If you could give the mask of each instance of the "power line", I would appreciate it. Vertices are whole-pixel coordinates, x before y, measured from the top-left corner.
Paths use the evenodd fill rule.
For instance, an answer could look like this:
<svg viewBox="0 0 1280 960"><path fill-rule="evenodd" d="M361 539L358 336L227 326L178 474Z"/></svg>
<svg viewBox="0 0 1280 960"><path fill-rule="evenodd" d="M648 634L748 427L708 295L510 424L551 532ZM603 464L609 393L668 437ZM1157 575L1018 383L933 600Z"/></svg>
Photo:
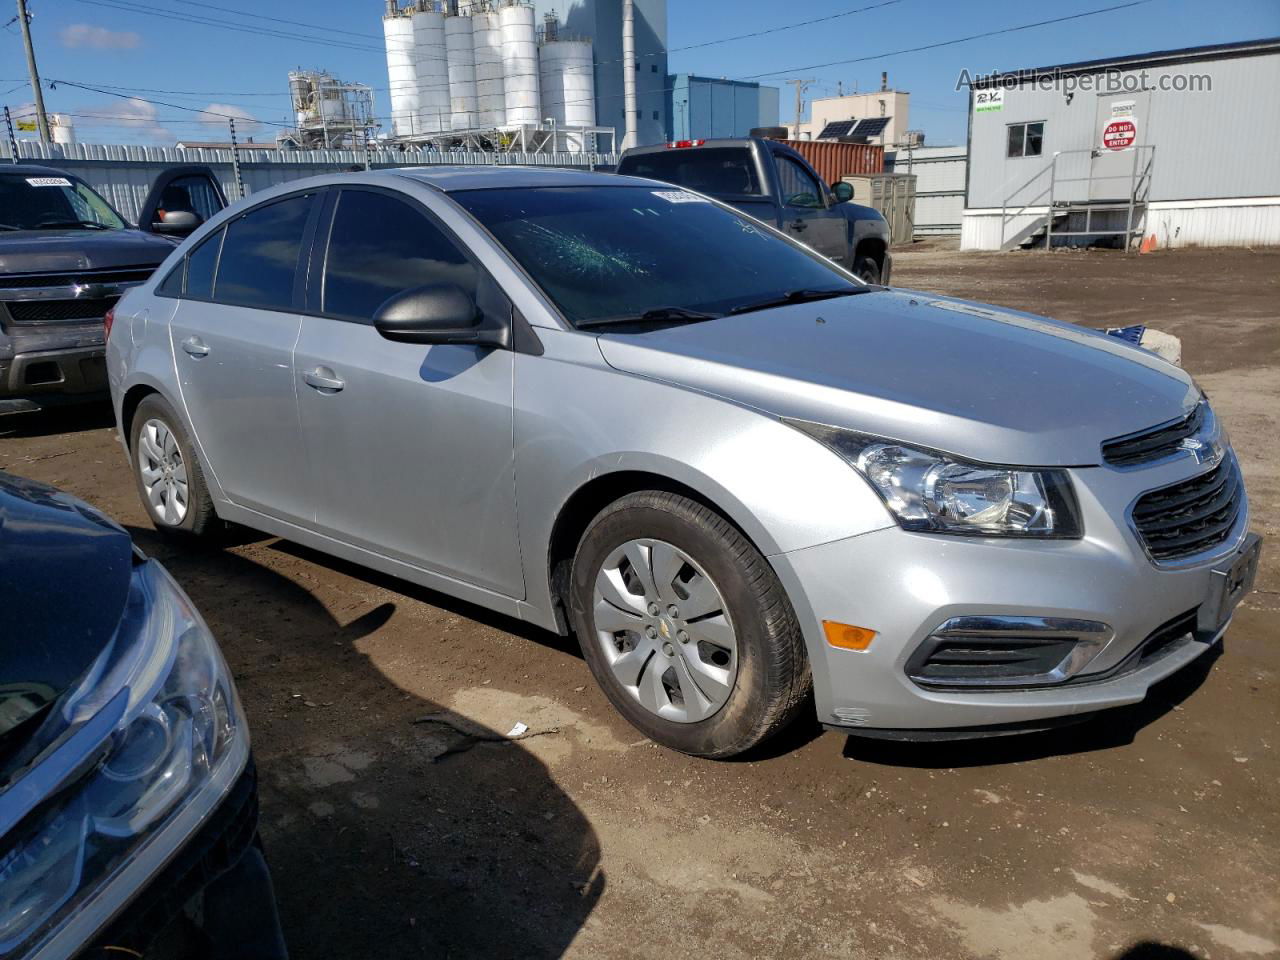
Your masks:
<svg viewBox="0 0 1280 960"><path fill-rule="evenodd" d="M1130 0L1132 1L1094 10L1035 22L1028 24L988 31L954 39L867 56L823 63L792 67L750 75L739 79L749 80L789 73L846 65L910 53L926 51L983 38L1006 34L1093 16L1118 10L1140 6L1153 0Z"/></svg>
<svg viewBox="0 0 1280 960"><path fill-rule="evenodd" d="M341 49L368 52L383 52L383 48L362 44L309 36L262 27L234 24L208 17L160 11L118 0L75 0L80 3L165 19L228 30L252 35L306 42Z"/></svg>
<svg viewBox="0 0 1280 960"><path fill-rule="evenodd" d="M278 23L313 31L333 33L345 36L360 37L382 41L383 37L379 35L356 32L341 28L334 28L317 25L303 25L294 20L273 17L240 9L224 7L196 0L170 0L170 2L184 6L194 6L261 20Z"/></svg>
<svg viewBox="0 0 1280 960"><path fill-rule="evenodd" d="M881 2L825 16L778 26L744 34L712 40L670 49L667 53L678 53L745 39L756 38L829 21L880 8L894 5L904 0L885 0Z"/></svg>

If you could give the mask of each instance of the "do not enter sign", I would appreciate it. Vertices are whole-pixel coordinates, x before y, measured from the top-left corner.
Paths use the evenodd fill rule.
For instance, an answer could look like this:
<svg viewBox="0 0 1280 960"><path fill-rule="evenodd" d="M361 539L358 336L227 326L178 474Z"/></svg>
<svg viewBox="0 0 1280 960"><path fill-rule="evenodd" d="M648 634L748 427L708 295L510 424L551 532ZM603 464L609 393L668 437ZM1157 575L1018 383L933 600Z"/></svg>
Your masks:
<svg viewBox="0 0 1280 960"><path fill-rule="evenodd" d="M1102 144L1104 148L1117 151L1132 147L1136 140L1137 133L1135 123L1130 119L1118 119L1110 122L1102 132Z"/></svg>

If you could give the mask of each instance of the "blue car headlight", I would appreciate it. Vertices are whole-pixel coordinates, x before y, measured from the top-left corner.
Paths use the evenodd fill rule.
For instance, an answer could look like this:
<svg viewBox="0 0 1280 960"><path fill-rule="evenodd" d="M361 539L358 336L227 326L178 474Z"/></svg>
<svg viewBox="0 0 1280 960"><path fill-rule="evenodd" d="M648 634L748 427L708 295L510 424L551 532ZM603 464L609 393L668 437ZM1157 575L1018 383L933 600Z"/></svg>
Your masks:
<svg viewBox="0 0 1280 960"><path fill-rule="evenodd" d="M157 869L174 850L149 851L153 842L181 812L197 806L212 810L248 760L248 735L230 674L213 637L190 601L159 564L149 560L134 567L127 605L117 632L77 688L64 699L57 721L66 738L105 717L114 721L63 778L50 798L36 804L0 841L0 956L25 953L75 919L91 932L111 918L111 905L100 894L127 865L154 857ZM61 737L49 747L49 756L65 738Z"/></svg>

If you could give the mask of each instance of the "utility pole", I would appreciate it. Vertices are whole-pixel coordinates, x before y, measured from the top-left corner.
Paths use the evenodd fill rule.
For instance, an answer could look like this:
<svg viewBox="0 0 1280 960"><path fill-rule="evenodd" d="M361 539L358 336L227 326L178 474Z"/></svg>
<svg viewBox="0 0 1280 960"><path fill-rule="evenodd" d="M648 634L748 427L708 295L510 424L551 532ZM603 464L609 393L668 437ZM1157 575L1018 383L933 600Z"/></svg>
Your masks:
<svg viewBox="0 0 1280 960"><path fill-rule="evenodd" d="M18 17L25 49L31 85L33 92L39 135L42 143L47 144L51 142L51 138L30 32L29 14L26 5L26 0L17 0Z"/></svg>
<svg viewBox="0 0 1280 960"><path fill-rule="evenodd" d="M798 140L800 136L799 128L803 107L803 93L805 89L816 81L812 78L808 79L788 79L783 81L795 87L795 107L793 137Z"/></svg>

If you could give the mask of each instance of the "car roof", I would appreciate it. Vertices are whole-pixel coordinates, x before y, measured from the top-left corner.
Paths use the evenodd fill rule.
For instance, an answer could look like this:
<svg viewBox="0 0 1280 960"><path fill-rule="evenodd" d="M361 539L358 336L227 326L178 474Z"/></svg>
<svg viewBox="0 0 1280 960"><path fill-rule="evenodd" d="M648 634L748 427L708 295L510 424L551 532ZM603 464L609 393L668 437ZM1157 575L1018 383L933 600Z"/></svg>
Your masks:
<svg viewBox="0 0 1280 960"><path fill-rule="evenodd" d="M53 174L70 177L76 177L76 175L51 165L31 164L0 164L0 172L28 176L48 176Z"/></svg>
<svg viewBox="0 0 1280 960"><path fill-rule="evenodd" d="M433 165L429 166L399 168L383 171L414 180L444 192L486 189L582 186L643 186L652 185L649 180L583 170L551 167L504 165Z"/></svg>
<svg viewBox="0 0 1280 960"><path fill-rule="evenodd" d="M767 142L767 138L751 138L736 138L704 139L697 147L683 148L673 148L664 143L653 144L631 148L624 152L625 156L640 155L663 152L676 149L694 149L712 147L744 148L758 142L763 143Z"/></svg>

